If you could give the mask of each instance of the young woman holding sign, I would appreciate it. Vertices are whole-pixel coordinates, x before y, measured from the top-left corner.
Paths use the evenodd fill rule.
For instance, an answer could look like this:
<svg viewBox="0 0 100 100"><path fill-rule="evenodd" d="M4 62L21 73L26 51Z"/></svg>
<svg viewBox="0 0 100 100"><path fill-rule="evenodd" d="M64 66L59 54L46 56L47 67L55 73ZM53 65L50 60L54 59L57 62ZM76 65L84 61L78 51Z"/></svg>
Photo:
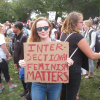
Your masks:
<svg viewBox="0 0 100 100"><path fill-rule="evenodd" d="M61 83L43 83L33 82L32 85L31 92L32 100L45 100L46 95L47 93L47 100L58 100L61 90ZM52 27L51 23L45 18L43 17L41 17L37 19L34 23L32 27L30 36L28 40L28 42L52 42L52 40L50 38ZM26 66L26 62L24 60L20 60L19 63L20 66ZM67 60L69 66L73 64L73 61L70 59Z"/></svg>
<svg viewBox="0 0 100 100"><path fill-rule="evenodd" d="M69 83L65 84L62 85L62 89L61 96L60 100L76 100L76 96L79 89L80 84L81 80L81 67L88 67L88 65L83 65L84 63L88 64L88 58L95 60L93 59L99 59L100 57L100 53L94 53L90 47L89 46L85 38L81 35L80 30L82 30L83 24L83 15L81 13L75 12L71 12L66 18L62 26L62 34L60 39L61 41L65 41L65 38L71 34L73 34L68 38L69 46L69 57L75 50L74 56L73 54L72 58L74 62L74 64L73 65L69 67ZM84 69L89 69L87 68L86 68Z"/></svg>

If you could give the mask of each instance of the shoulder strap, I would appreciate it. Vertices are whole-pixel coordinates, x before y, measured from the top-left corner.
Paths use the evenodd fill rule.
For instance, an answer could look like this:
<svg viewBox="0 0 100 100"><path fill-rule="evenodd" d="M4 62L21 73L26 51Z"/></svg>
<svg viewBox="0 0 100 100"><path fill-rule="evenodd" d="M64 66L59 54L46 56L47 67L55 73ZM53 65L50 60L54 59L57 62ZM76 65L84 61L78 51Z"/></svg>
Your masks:
<svg viewBox="0 0 100 100"><path fill-rule="evenodd" d="M78 47L74 50L74 51L69 58L73 58L72 57L75 53L77 51ZM66 42L66 40L74 33L72 33L63 41Z"/></svg>
<svg viewBox="0 0 100 100"><path fill-rule="evenodd" d="M73 33L72 33L69 35L68 36L64 41L65 42Z"/></svg>
<svg viewBox="0 0 100 100"><path fill-rule="evenodd" d="M89 33L89 37L91 41L91 33L95 30L91 30Z"/></svg>
<svg viewBox="0 0 100 100"><path fill-rule="evenodd" d="M21 41L24 35L22 34L20 39L19 42L20 47L21 45Z"/></svg>

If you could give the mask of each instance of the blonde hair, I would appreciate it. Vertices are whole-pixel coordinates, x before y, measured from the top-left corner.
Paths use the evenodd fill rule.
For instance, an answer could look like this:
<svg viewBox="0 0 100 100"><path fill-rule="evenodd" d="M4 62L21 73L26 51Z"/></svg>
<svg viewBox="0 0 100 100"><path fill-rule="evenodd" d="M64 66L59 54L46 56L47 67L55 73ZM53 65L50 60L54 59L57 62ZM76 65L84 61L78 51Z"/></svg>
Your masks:
<svg viewBox="0 0 100 100"><path fill-rule="evenodd" d="M97 28L97 30L100 30L100 23Z"/></svg>
<svg viewBox="0 0 100 100"><path fill-rule="evenodd" d="M84 23L86 25L89 27L93 27L91 28L95 29L92 24L93 23L89 20L85 20Z"/></svg>
<svg viewBox="0 0 100 100"><path fill-rule="evenodd" d="M1 28L0 29L0 34L4 35ZM0 27L1 27L1 26L0 25Z"/></svg>
<svg viewBox="0 0 100 100"><path fill-rule="evenodd" d="M81 13L73 11L74 12L69 13L69 14L66 18L62 26L61 32L68 34L67 33L69 34L73 32L74 33L80 33L79 28L78 30L77 24L80 18L83 18L83 15Z"/></svg>
<svg viewBox="0 0 100 100"><path fill-rule="evenodd" d="M37 22L44 20L45 21L49 24L50 29L49 33L49 37L50 37L52 28L52 26L50 22L47 18L41 17L40 17L36 20L35 21L32 26L31 31L31 33L28 39L28 42L40 42L40 37L38 35L36 27Z"/></svg>

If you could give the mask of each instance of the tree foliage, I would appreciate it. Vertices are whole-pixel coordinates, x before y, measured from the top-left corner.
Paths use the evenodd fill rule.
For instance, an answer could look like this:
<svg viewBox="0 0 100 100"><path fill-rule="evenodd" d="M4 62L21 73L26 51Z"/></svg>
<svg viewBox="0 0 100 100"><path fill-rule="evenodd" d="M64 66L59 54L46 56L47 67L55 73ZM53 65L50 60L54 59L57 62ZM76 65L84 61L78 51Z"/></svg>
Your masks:
<svg viewBox="0 0 100 100"><path fill-rule="evenodd" d="M88 19L91 16L93 19L95 16L99 16L99 9L100 4L99 0L12 0L12 2L8 2L8 0L0 0L0 22L4 23L5 21L9 20L10 22L21 21L26 22L29 18L30 20L30 16L32 12L38 13L39 14L38 17L42 16L46 16L47 18L48 14L47 11L56 11L57 13L56 18L56 20L58 16L62 17L62 12L70 13L72 11L78 11L83 13L84 17L84 19Z"/></svg>

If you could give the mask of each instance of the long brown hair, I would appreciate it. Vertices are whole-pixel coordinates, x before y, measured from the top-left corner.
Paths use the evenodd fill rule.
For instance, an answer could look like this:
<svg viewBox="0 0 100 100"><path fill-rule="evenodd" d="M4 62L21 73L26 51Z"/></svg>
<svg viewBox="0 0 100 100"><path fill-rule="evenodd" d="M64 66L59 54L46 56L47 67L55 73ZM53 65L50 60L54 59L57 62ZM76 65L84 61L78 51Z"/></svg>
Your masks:
<svg viewBox="0 0 100 100"><path fill-rule="evenodd" d="M40 42L40 36L39 38L36 28L37 21L38 22L42 20L43 20L47 22L48 22L50 29L49 33L49 37L50 37L52 28L52 26L48 19L43 17L40 17L36 20L35 21L32 26L31 31L31 33L29 37L28 42Z"/></svg>
<svg viewBox="0 0 100 100"><path fill-rule="evenodd" d="M69 14L66 18L62 26L61 32L68 34L73 33L71 32L76 33L80 33L79 28L78 30L77 24L80 18L82 17L83 19L83 15L80 13L74 11L70 13Z"/></svg>

